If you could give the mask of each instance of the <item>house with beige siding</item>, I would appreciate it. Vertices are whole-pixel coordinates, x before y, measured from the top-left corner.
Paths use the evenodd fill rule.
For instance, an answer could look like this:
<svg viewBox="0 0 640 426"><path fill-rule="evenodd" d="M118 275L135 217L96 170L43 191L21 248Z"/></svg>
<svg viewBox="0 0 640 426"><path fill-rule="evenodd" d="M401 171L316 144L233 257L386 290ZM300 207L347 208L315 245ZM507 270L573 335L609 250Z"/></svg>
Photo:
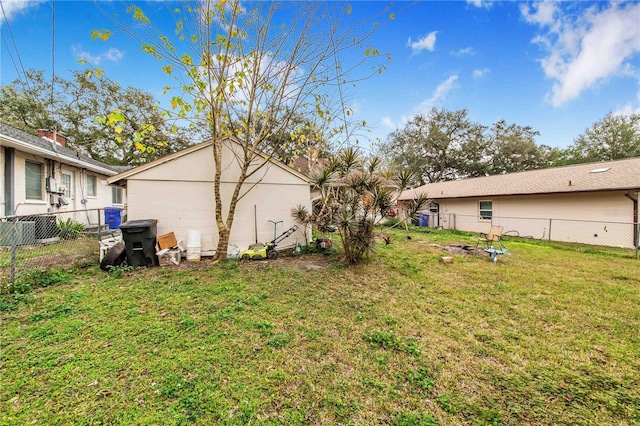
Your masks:
<svg viewBox="0 0 640 426"><path fill-rule="evenodd" d="M0 176L0 217L18 216L100 209L109 206L123 207L126 202L126 192L123 188L111 187L107 185L106 179L119 173L123 168L104 164L89 157L78 153L65 146L65 139L62 135L41 129L38 137L0 122L0 162L2 169ZM85 217L91 219L88 215L75 215L79 220ZM98 221L97 214L94 220Z"/></svg>
<svg viewBox="0 0 640 426"><path fill-rule="evenodd" d="M638 196L640 189L640 158L583 164L428 184L401 193L401 200L413 199L418 193L425 193L432 201L429 214L429 225L476 232L486 232L490 225L501 225L508 234L551 240L624 247L635 247L638 240Z"/></svg>
<svg viewBox="0 0 640 426"><path fill-rule="evenodd" d="M172 231L186 246L189 231L200 231L202 252L212 254L216 250L218 235L215 219L214 178L215 168L211 141L206 141L106 179L110 184L126 187L128 196L127 212L128 220L157 219L157 231L159 235ZM279 235L294 225L291 210L300 204L310 210L310 183L305 176L280 162L259 155L254 167L267 161L266 165L248 179L243 186L236 209L229 242L242 249L253 243L271 241L274 237L274 230ZM240 174L240 166L238 162L240 146L230 138L224 142L221 188L224 209L228 207L228 203ZM300 230L281 243L286 246L305 241L304 231Z"/></svg>

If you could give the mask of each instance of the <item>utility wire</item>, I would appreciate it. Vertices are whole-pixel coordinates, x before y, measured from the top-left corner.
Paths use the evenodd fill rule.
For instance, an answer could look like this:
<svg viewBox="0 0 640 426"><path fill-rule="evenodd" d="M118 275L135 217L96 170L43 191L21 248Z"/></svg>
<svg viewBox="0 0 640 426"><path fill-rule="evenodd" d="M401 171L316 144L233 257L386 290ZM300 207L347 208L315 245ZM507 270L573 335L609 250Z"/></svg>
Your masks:
<svg viewBox="0 0 640 426"><path fill-rule="evenodd" d="M51 64L52 70L51 93L51 103L50 107L51 109L52 129L55 143L57 138L56 133L57 129L55 117L55 109L54 105L55 99L55 0L51 0L51 11L52 9L51 17L52 21L51 26L52 30L51 37Z"/></svg>
<svg viewBox="0 0 640 426"><path fill-rule="evenodd" d="M7 43L6 37L2 37L2 40L8 53L15 70L18 77L21 81L20 75L20 72L8 44ZM1 2L0 4L1 6Z"/></svg>
<svg viewBox="0 0 640 426"><path fill-rule="evenodd" d="M2 1L0 1L0 8L2 12L6 26L9 32L10 37L19 62L24 76L26 85L31 93L31 90L25 69L20 56L19 51L16 45L14 36L12 31L7 17L4 8ZM3 37L4 42L15 68L19 79L22 83L22 79L16 65L10 50L6 42L6 39Z"/></svg>

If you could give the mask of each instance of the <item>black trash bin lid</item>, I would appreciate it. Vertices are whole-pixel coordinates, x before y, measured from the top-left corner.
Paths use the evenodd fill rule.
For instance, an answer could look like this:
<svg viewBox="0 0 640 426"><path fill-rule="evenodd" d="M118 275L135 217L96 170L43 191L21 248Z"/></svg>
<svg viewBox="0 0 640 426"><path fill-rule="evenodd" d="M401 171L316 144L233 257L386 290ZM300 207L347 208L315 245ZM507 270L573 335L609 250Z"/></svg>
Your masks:
<svg viewBox="0 0 640 426"><path fill-rule="evenodd" d="M144 219L140 220L134 220L125 222L120 225L121 230L122 229L146 228L148 228L156 225L157 221L157 219Z"/></svg>

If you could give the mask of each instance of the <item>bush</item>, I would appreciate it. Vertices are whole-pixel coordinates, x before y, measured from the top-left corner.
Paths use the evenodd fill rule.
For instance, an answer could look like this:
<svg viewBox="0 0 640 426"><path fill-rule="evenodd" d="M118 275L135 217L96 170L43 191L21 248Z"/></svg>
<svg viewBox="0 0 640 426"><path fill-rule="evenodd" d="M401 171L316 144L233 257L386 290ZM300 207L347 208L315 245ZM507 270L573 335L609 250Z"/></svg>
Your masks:
<svg viewBox="0 0 640 426"><path fill-rule="evenodd" d="M60 269L56 268L48 270L34 270L27 273L16 276L14 282L3 284L0 288L0 293L5 294L25 294L29 293L35 288L52 286L68 280L71 274Z"/></svg>
<svg viewBox="0 0 640 426"><path fill-rule="evenodd" d="M56 225L58 230L59 237L66 240L70 240L79 238L83 234L85 230L85 225L79 222L74 221L70 218L67 218L66 221L59 220Z"/></svg>

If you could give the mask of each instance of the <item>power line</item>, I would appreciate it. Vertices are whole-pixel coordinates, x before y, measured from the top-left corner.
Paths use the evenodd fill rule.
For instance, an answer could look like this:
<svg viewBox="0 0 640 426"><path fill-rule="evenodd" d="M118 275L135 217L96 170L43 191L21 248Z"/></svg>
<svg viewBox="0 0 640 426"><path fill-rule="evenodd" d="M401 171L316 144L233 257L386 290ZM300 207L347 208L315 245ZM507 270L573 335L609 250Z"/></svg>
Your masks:
<svg viewBox="0 0 640 426"><path fill-rule="evenodd" d="M10 37L19 62L25 79L25 84L31 93L31 90L25 69L20 56L19 51L16 45L14 36L12 31L7 17L4 8L2 1L0 1L0 8L2 12L6 26L9 32ZM22 83L22 79L16 65L8 45L7 45L5 37L3 37L4 42L8 52L16 70L17 76L18 74L18 78Z"/></svg>
<svg viewBox="0 0 640 426"><path fill-rule="evenodd" d="M51 64L52 70L51 93L51 110L50 114L51 114L52 123L54 139L56 139L56 130L55 109L54 105L55 99L55 0L51 0L52 18L51 29L52 27L51 40Z"/></svg>

